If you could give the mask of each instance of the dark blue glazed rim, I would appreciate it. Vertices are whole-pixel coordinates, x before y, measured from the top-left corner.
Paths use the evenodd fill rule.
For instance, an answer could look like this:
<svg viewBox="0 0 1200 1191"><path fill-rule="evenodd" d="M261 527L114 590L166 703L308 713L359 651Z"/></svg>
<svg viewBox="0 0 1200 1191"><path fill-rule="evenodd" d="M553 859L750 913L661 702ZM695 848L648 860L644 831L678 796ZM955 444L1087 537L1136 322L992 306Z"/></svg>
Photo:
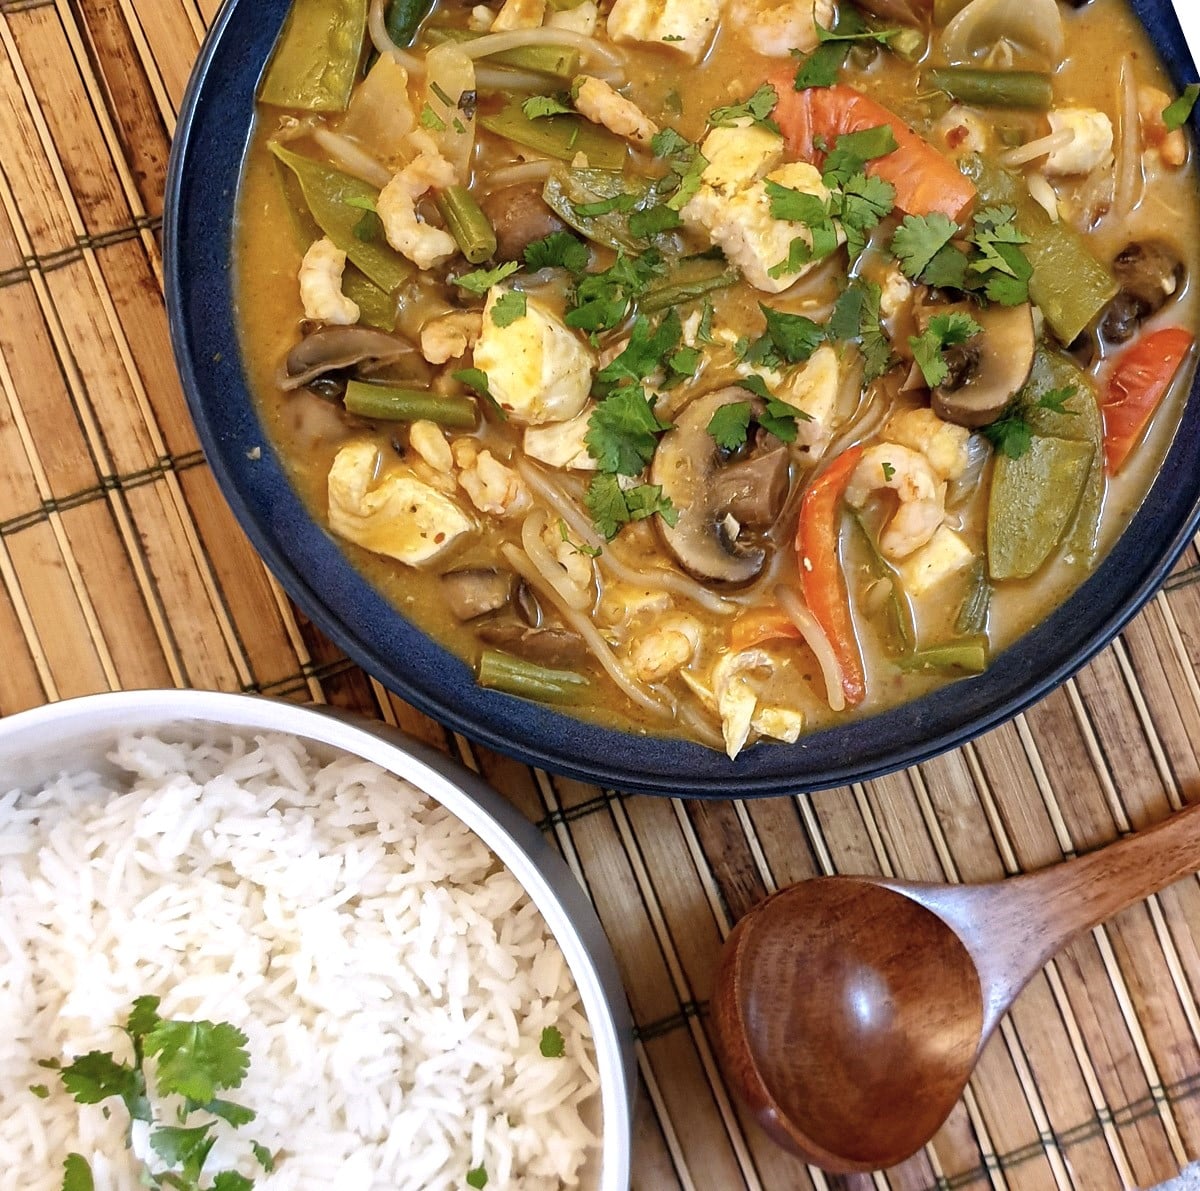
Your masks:
<svg viewBox="0 0 1200 1191"><path fill-rule="evenodd" d="M723 754L683 741L622 733L571 718L547 707L476 687L469 667L415 628L352 565L334 540L312 520L291 486L258 418L243 369L233 296L232 240L239 176L250 131L256 83L288 8L288 0L227 0L206 39L185 96L169 163L164 226L167 301L173 346L190 408L213 472L243 529L295 603L359 665L423 711L478 742L530 764L617 789L690 797L748 797L799 793L874 777L954 748L1019 713L1064 681L1108 644L1158 588L1200 524L1200 382L1194 389L1160 474L1135 518L1098 570L1046 621L996 658L986 675L959 681L897 709L804 736L794 745L759 744L731 763ZM1133 7L1149 30L1177 86L1197 77L1177 20L1168 0L1134 0Z"/></svg>

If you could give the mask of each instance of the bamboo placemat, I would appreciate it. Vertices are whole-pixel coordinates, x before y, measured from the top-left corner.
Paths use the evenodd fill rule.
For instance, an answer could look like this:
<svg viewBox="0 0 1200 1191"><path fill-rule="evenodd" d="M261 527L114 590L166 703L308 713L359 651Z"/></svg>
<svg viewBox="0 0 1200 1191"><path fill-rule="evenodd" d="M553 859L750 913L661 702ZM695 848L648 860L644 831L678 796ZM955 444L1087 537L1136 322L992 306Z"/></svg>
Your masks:
<svg viewBox="0 0 1200 1191"><path fill-rule="evenodd" d="M714 803L632 797L546 776L452 736L360 672L292 608L236 526L205 465L173 369L163 308L159 231L167 151L188 72L216 0L0 0L0 714L102 689L187 685L328 702L391 721L479 769L552 837L590 893L616 948L636 1020L641 1083L633 1185L646 1191L975 1188L1095 1191L1160 1183L1200 1154L1200 883L1188 879L1074 944L1031 984L985 1053L976 1078L948 1124L923 1154L882 1176L838 1181L775 1150L730 1101L714 1062L706 1007L718 945L735 919L774 888L818 872L880 872L918 879L979 881L1044 866L1166 816L1200 787L1200 562L1192 549L1152 604L1094 664L1027 714L961 750L886 779L803 798Z"/></svg>

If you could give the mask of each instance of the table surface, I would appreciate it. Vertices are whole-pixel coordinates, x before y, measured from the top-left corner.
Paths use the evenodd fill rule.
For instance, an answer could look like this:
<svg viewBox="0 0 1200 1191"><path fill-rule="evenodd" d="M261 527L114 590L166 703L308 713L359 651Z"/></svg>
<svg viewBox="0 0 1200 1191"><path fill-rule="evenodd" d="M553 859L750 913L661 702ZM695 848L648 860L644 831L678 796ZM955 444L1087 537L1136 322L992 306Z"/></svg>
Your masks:
<svg viewBox="0 0 1200 1191"><path fill-rule="evenodd" d="M1011 1188L1016 1191L1145 1187L1170 1178L1200 1153L1200 884L1188 879L1070 946L1025 992L987 1050L967 1094L933 1144L905 1165L873 1178L836 1179L806 1168L772 1146L729 1098L714 1060L707 1003L718 946L734 921L772 889L819 872L879 872L926 880L978 881L1042 867L1165 817L1196 791L1200 774L1200 563L1191 549L1163 590L1119 640L1075 679L1020 718L961 750L879 781L805 797L707 803L628 796L552 777L478 748L413 710L357 669L293 609L238 530L204 462L175 377L162 302L161 209L168 148L187 75L217 0L0 0L0 714L98 690L187 685L341 704L397 724L476 767L544 829L584 881L616 949L636 1021L640 1081L634 1185L647 1191L829 1188Z"/></svg>

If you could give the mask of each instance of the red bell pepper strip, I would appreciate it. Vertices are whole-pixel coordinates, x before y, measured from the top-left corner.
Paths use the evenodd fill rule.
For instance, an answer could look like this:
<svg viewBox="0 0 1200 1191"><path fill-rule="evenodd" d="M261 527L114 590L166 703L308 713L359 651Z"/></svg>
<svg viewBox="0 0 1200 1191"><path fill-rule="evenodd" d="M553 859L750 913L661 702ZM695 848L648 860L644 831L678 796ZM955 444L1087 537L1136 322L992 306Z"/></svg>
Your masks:
<svg viewBox="0 0 1200 1191"><path fill-rule="evenodd" d="M1105 384L1101 402L1104 424L1104 446L1107 472L1112 475L1116 474L1138 441L1194 343L1194 336L1184 328L1172 327L1152 332L1137 341L1118 356Z"/></svg>
<svg viewBox="0 0 1200 1191"><path fill-rule="evenodd" d="M961 224L978 196L974 183L960 172L955 164L908 127L895 113L846 84L796 91L791 76L782 73L770 79L780 99L772 115L783 134L787 150L797 158L821 166L826 155L817 145L822 143L832 148L839 135L890 125L899 148L889 154L867 163L867 174L888 180L896 188L896 205L907 214L922 216L938 212Z"/></svg>
<svg viewBox="0 0 1200 1191"><path fill-rule="evenodd" d="M848 592L838 556L838 526L843 496L863 451L862 446L854 446L842 453L809 486L802 499L795 543L803 596L809 609L829 640L841 671L842 688L847 704L852 706L862 702L866 693L864 668L851 617Z"/></svg>
<svg viewBox="0 0 1200 1191"><path fill-rule="evenodd" d="M744 651L771 640L788 639L799 639L802 633L787 614L777 607L769 606L749 610L737 617L730 629L730 648L735 653Z"/></svg>

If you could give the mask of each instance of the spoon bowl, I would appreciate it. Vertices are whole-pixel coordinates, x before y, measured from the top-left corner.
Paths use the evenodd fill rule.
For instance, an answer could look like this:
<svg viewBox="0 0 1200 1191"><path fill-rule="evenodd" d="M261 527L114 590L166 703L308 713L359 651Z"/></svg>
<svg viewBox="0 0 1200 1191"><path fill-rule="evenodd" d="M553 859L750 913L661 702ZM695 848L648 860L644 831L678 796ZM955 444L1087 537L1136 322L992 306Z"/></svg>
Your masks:
<svg viewBox="0 0 1200 1191"><path fill-rule="evenodd" d="M743 1028L727 1031L718 1025L729 1066L745 1071L762 1095L755 1114L777 1142L822 1164L834 1161L863 1171L893 1165L921 1146L950 1111L969 1078L982 1037L984 1009L977 967L955 932L936 915L908 897L866 880L836 877L808 881L777 894L739 925L725 954L722 981L728 981ZM924 1071L929 1082L909 1114L896 1115L894 1105L911 1100L913 1069ZM799 970L812 976L798 987L788 977ZM792 1045L792 1039L820 1040L816 1046ZM874 930L875 921L888 921L889 931ZM878 1123L872 1130L858 1127L865 1121ZM791 994L780 1001L782 987Z"/></svg>
<svg viewBox="0 0 1200 1191"><path fill-rule="evenodd" d="M961 1095L988 1038L1023 986L1072 937L1200 867L1200 806L1192 806L1153 828L1046 871L992 884L968 885L910 884L867 877L823 877L793 885L764 901L739 922L724 946L713 992L712 1011L718 1053L731 1086L775 1141L810 1162L834 1172L868 1171L894 1165L913 1154L934 1135Z"/></svg>

